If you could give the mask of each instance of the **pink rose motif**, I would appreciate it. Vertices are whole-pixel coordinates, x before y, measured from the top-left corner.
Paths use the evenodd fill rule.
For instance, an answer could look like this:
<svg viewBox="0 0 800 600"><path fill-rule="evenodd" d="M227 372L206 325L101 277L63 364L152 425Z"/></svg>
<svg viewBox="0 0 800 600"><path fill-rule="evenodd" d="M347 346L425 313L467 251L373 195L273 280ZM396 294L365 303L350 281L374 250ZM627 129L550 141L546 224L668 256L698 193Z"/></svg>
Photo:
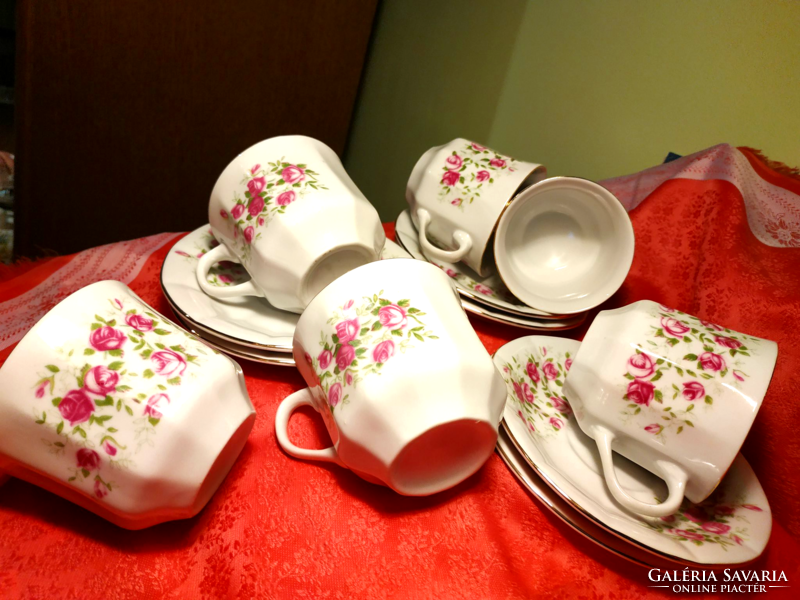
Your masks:
<svg viewBox="0 0 800 600"><path fill-rule="evenodd" d="M490 161L490 165L493 167L498 168L504 168L506 165L506 161L502 159L496 158L495 158Z"/></svg>
<svg viewBox="0 0 800 600"><path fill-rule="evenodd" d="M638 379L649 378L655 371L655 363L649 355L642 353L632 355L628 362L627 369L629 374Z"/></svg>
<svg viewBox="0 0 800 600"><path fill-rule="evenodd" d="M341 400L342 396L342 387L340 383L336 383L331 386L328 392L328 396L329 406L333 407L337 406Z"/></svg>
<svg viewBox="0 0 800 600"><path fill-rule="evenodd" d="M110 456L115 456L117 453L117 448L112 443L107 440L103 442L102 447L105 452Z"/></svg>
<svg viewBox="0 0 800 600"><path fill-rule="evenodd" d="M253 226L249 226L244 229L243 235L247 243L250 244L252 243L255 233L254 227Z"/></svg>
<svg viewBox="0 0 800 600"><path fill-rule="evenodd" d="M649 433L656 435L660 433L662 429L663 429L661 425L657 424L651 424L647 426L643 429ZM672 519L674 520L674 516Z"/></svg>
<svg viewBox="0 0 800 600"><path fill-rule="evenodd" d="M373 360L377 363L386 363L395 353L395 343L391 340L385 340L376 346L373 351Z"/></svg>
<svg viewBox="0 0 800 600"><path fill-rule="evenodd" d="M93 331L90 336L90 344L95 350L102 351L106 351L120 349L127 339L126 335L120 331L109 326L103 326Z"/></svg>
<svg viewBox="0 0 800 600"><path fill-rule="evenodd" d="M694 381L682 383L683 389L682 394L685 399L690 402L703 398L705 395L705 390L703 385L700 382Z"/></svg>
<svg viewBox="0 0 800 600"><path fill-rule="evenodd" d="M223 209L221 209L220 212L220 216L224 219L228 219L229 217L228 213Z"/></svg>
<svg viewBox="0 0 800 600"><path fill-rule="evenodd" d="M528 427L531 432L535 432L536 430L533 424L529 422L528 423Z"/></svg>
<svg viewBox="0 0 800 600"><path fill-rule="evenodd" d="M689 520L695 523L701 524L707 520L707 516L704 511L696 506L692 506L684 512L684 516Z"/></svg>
<svg viewBox="0 0 800 600"><path fill-rule="evenodd" d="M106 485L98 479L95 480L94 489L95 496L100 500L108 494L108 489Z"/></svg>
<svg viewBox="0 0 800 600"><path fill-rule="evenodd" d="M345 344L356 338L359 332L359 322L357 318L352 318L354 319L344 320L337 324L335 328L337 333L339 343Z"/></svg>
<svg viewBox="0 0 800 600"><path fill-rule="evenodd" d="M250 170L251 175L255 175L255 174L261 167L261 165L257 163L257 164L253 166Z"/></svg>
<svg viewBox="0 0 800 600"><path fill-rule="evenodd" d="M713 534L719 534L721 535L727 533L731 529L729 525L721 523L715 522L708 522L701 525L702 529L709 532Z"/></svg>
<svg viewBox="0 0 800 600"><path fill-rule="evenodd" d="M458 198L451 201L451 205L457 206L461 206L463 201L461 198Z"/></svg>
<svg viewBox="0 0 800 600"><path fill-rule="evenodd" d="M733 534L735 535L731 535L731 538L736 544L741 545L742 545L743 541L743 539L737 535Z"/></svg>
<svg viewBox="0 0 800 600"><path fill-rule="evenodd" d="M445 161L447 169L452 170L457 170L462 166L463 162L462 158L456 154L452 154L447 157Z"/></svg>
<svg viewBox="0 0 800 600"><path fill-rule="evenodd" d="M37 386L35 394L36 398L41 398L44 396L46 388L47 388L49 384L49 380L44 380Z"/></svg>
<svg viewBox="0 0 800 600"><path fill-rule="evenodd" d="M476 173L476 179L478 182L482 182L487 181L490 177L490 173L485 170L481 170Z"/></svg>
<svg viewBox="0 0 800 600"><path fill-rule="evenodd" d="M97 365L87 372L84 379L84 386L87 391L100 396L105 396L114 392L119 381L119 374L102 365Z"/></svg>
<svg viewBox="0 0 800 600"><path fill-rule="evenodd" d="M179 354L171 350L165 349L151 354L150 358L154 365L156 374L167 377L176 376L182 376L186 370L187 364L184 358Z"/></svg>
<svg viewBox="0 0 800 600"><path fill-rule="evenodd" d="M352 372L348 370L345 374L345 379L346 385L350 386L351 385L353 384L353 377Z"/></svg>
<svg viewBox="0 0 800 600"><path fill-rule="evenodd" d="M690 331L690 327L686 326L683 322L673 318L661 317L661 325L665 332L680 339L687 333Z"/></svg>
<svg viewBox="0 0 800 600"><path fill-rule="evenodd" d="M350 366L353 361L355 357L355 348L348 344L344 344L346 345L341 346L336 356L337 367L338 366L340 370L343 370Z"/></svg>
<svg viewBox="0 0 800 600"><path fill-rule="evenodd" d="M175 253L182 256L186 257L190 257L192 256L184 251L178 250L176 250Z"/></svg>
<svg viewBox="0 0 800 600"><path fill-rule="evenodd" d="M211 241L210 239L209 245L211 249L216 248L220 243L216 239L212 239Z"/></svg>
<svg viewBox="0 0 800 600"><path fill-rule="evenodd" d="M247 182L247 187L250 194L251 198L257 197L264 189L266 185L266 181L264 177L258 177L254 178Z"/></svg>
<svg viewBox="0 0 800 600"><path fill-rule="evenodd" d="M82 389L70 391L66 394L58 405L58 409L61 415L71 426L88 421L95 408L94 404L87 393Z"/></svg>
<svg viewBox="0 0 800 600"><path fill-rule="evenodd" d="M513 386L515 391L515 393L520 402L524 402L524 397L522 389L522 386L517 382L513 382Z"/></svg>
<svg viewBox="0 0 800 600"><path fill-rule="evenodd" d="M455 278L459 275L453 269L447 268L448 269L444 269L447 275L452 278Z"/></svg>
<svg viewBox="0 0 800 600"><path fill-rule="evenodd" d="M669 523L675 522L676 519L674 515L667 515L669 516L661 517L660 520L664 522Z"/></svg>
<svg viewBox="0 0 800 600"><path fill-rule="evenodd" d="M734 509L732 507L722 505L724 506L718 506L714 508L715 515L716 514L725 515L730 515L734 513Z"/></svg>
<svg viewBox="0 0 800 600"><path fill-rule="evenodd" d="M474 288L475 291L484 295L490 296L494 294L493 290L481 284L476 284Z"/></svg>
<svg viewBox="0 0 800 600"><path fill-rule="evenodd" d="M549 422L556 430L560 430L563 426L563 422L561 419L554 417L549 418Z"/></svg>
<svg viewBox="0 0 800 600"><path fill-rule="evenodd" d="M286 206L290 204L296 200L296 194L293 190L289 190L282 193L277 196L276 200L276 204L280 206Z"/></svg>
<svg viewBox="0 0 800 600"><path fill-rule="evenodd" d="M627 399L637 404L645 406L649 406L654 397L654 385L648 381L636 380L629 382L627 390Z"/></svg>
<svg viewBox="0 0 800 600"><path fill-rule="evenodd" d="M736 349L742 346L741 342L737 340L730 337L722 336L715 336L714 341L718 344L724 347L732 349Z"/></svg>
<svg viewBox="0 0 800 600"><path fill-rule="evenodd" d="M555 380L558 376L558 370L556 366L553 362L546 362L542 367L542 371L545 377L549 380Z"/></svg>
<svg viewBox="0 0 800 600"><path fill-rule="evenodd" d="M231 211L231 215L236 219L238 220L243 214L245 209L243 204L236 204Z"/></svg>
<svg viewBox="0 0 800 600"><path fill-rule="evenodd" d="M144 409L144 415L156 419L161 419L163 416L159 409L165 405L170 403L170 399L167 394L160 393L154 395L149 398L147 404ZM160 408L159 406L163 401L164 403Z"/></svg>
<svg viewBox="0 0 800 600"><path fill-rule="evenodd" d="M233 278L226 274L219 274L218 277L219 281L223 282L221 283L229 284L233 282Z"/></svg>
<svg viewBox="0 0 800 600"><path fill-rule="evenodd" d="M735 370L731 373L733 373L734 378L741 382L745 381L744 376L743 378L744 373L738 370Z"/></svg>
<svg viewBox="0 0 800 600"><path fill-rule="evenodd" d="M265 219L262 217L258 217L257 221L258 225L259 226L263 226L265 222Z"/></svg>
<svg viewBox="0 0 800 600"><path fill-rule="evenodd" d="M302 169L294 165L291 165L284 168L281 174L282 177L286 183L292 184L303 181L305 178L305 171Z"/></svg>
<svg viewBox="0 0 800 600"><path fill-rule="evenodd" d="M473 142L471 145L472 149L478 152L482 152L482 151L486 150L486 147L479 144Z"/></svg>
<svg viewBox="0 0 800 600"><path fill-rule="evenodd" d="M318 357L319 365L322 370L325 370L330 365L332 358L332 353L328 350L323 350Z"/></svg>
<svg viewBox="0 0 800 600"><path fill-rule="evenodd" d="M535 400L535 396L531 391L530 387L528 383L523 383L522 388L523 396L525 401L531 404L533 404Z"/></svg>
<svg viewBox="0 0 800 600"><path fill-rule="evenodd" d="M537 367L533 362L529 361L526 365L526 371L529 377L533 382L538 384L540 380L540 374Z"/></svg>
<svg viewBox="0 0 800 600"><path fill-rule="evenodd" d="M121 301L118 299L114 299L113 303L117 306L117 308L121 310L123 309L123 305Z"/></svg>
<svg viewBox="0 0 800 600"><path fill-rule="evenodd" d="M749 510L758 512L762 512L761 508L755 505L749 504L742 504L741 507Z"/></svg>
<svg viewBox="0 0 800 600"><path fill-rule="evenodd" d="M392 304L381 307L378 315L381 325L391 330L403 329L407 324L406 311L401 307L395 304Z"/></svg>
<svg viewBox="0 0 800 600"><path fill-rule="evenodd" d="M710 352L705 352L699 357L699 361L703 370L714 371L716 372L724 370L726 366L725 360L718 354Z"/></svg>
<svg viewBox="0 0 800 600"><path fill-rule="evenodd" d="M353 307L354 302L355 301L351 299L341 308L346 311Z"/></svg>
<svg viewBox="0 0 800 600"><path fill-rule="evenodd" d="M441 182L444 184L451 187L457 184L460 179L460 174L456 171L448 171L444 173Z"/></svg>
<svg viewBox="0 0 800 600"><path fill-rule="evenodd" d="M86 448L80 448L76 454L77 466L80 468L90 470L94 470L98 468L101 460L99 455L96 451Z"/></svg>
<svg viewBox="0 0 800 600"><path fill-rule="evenodd" d="M555 396L549 397L549 399L555 409L559 412L563 414L568 414L572 412L569 404L564 400Z"/></svg>
<svg viewBox="0 0 800 600"><path fill-rule="evenodd" d="M689 540L701 541L705 540L703 536L697 533L681 529L673 529L669 531L674 534L685 538Z"/></svg>
<svg viewBox="0 0 800 600"><path fill-rule="evenodd" d="M707 321L701 320L700 319L700 323L707 328L722 332L724 328L716 324Z"/></svg>
<svg viewBox="0 0 800 600"><path fill-rule="evenodd" d="M142 315L134 314L129 314L125 316L125 321L128 325L141 332L150 332L153 328L153 320Z"/></svg>
<svg viewBox="0 0 800 600"><path fill-rule="evenodd" d="M248 208L248 212L251 216L256 217L260 214L263 209L265 204L264 199L258 196L250 200Z"/></svg>

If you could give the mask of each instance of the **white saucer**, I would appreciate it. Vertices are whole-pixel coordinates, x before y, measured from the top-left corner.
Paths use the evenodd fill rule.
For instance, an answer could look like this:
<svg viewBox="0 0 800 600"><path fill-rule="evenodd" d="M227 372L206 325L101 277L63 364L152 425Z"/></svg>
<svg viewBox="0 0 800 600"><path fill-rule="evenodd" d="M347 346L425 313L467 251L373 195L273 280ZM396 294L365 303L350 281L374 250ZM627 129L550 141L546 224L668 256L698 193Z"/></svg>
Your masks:
<svg viewBox="0 0 800 600"><path fill-rule="evenodd" d="M504 425L532 468L562 497L579 511L598 525L647 551L692 565L730 565L752 561L762 553L769 539L772 523L771 512L765 494L750 466L740 454L711 498L700 505L693 505L686 500L677 514L662 519L645 517L628 512L615 501L606 488L595 443L581 431L561 390L570 357L574 356L581 343L572 340L541 336L529 336L512 341L498 350L493 358L509 386L509 399L504 414ZM650 502L666 497L666 485L659 478L615 453L615 463L620 482L628 493L641 500ZM528 372L529 361L536 367Z"/></svg>
<svg viewBox="0 0 800 600"><path fill-rule="evenodd" d="M586 314L577 315L572 318L562 320L542 319L538 319L505 313L474 302L461 296L461 304L467 311L493 321L504 324L537 331L559 331L571 329L580 326L585 320Z"/></svg>

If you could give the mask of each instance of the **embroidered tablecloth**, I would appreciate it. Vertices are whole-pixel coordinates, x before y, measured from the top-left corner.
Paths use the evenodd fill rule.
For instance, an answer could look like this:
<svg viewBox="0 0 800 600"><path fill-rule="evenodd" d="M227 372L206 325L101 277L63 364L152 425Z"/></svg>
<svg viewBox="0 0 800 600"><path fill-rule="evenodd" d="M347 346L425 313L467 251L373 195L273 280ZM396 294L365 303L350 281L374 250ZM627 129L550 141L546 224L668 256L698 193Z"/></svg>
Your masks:
<svg viewBox="0 0 800 600"><path fill-rule="evenodd" d="M134 532L122 530L52 494L13 478L0 488L0 597L13 598L425 598L639 597L673 595L667 591L648 587L647 570L613 557L576 533L525 492L495 453L479 472L452 490L425 498L408 498L364 481L342 468L291 459L278 448L274 432L274 414L281 399L305 385L296 370L243 362L247 386L259 416L239 461L207 507L195 518ZM771 590L767 597L791 596L800 583L800 479L798 475L800 407L800 357L796 345L800 322L800 180L774 169L753 151L721 145L642 172L601 182L630 210L636 236L636 251L632 269L622 288L603 308L612 308L647 298L780 344L773 382L743 450L765 488L775 517L771 543L755 568L784 571L791 587ZM97 248L0 273L6 280L0 286L0 361L47 309L80 287L101 279L122 280L156 309L171 316L157 279L163 259L182 234L164 234ZM290 436L301 445L320 448L329 445L322 421L311 410L299 411L290 424ZM469 317L489 352L526 331ZM587 326L562 335L581 340Z"/></svg>

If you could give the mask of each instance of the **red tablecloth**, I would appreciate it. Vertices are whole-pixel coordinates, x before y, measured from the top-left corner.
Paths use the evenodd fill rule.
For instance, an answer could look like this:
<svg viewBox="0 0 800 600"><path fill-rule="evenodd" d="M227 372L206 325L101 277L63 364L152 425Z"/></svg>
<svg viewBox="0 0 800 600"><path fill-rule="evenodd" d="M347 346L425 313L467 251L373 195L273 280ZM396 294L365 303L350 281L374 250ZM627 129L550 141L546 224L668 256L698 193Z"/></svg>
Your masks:
<svg viewBox="0 0 800 600"><path fill-rule="evenodd" d="M135 532L122 530L58 497L15 479L0 488L0 596L11 598L428 598L637 597L673 594L648 587L647 571L609 555L571 530L530 497L495 454L476 475L452 490L427 498L408 498L363 481L345 469L291 459L277 446L273 425L276 407L284 397L305 385L294 369L243 363L248 389L259 416L239 461L207 507L195 518ZM768 598L800 588L800 515L798 511L800 396L800 356L795 345L800 321L800 181L770 169L751 152L720 146L642 173L604 182L631 211L637 246L632 270L621 290L603 307L610 308L647 298L779 343L779 358L769 393L743 450L766 489L775 516L772 540L756 567L786 572L791 588L770 591ZM159 311L171 314L157 283L161 262L180 234L165 234L49 260L0 285L0 360L40 315L68 293L97 279L121 279ZM329 444L321 422L312 411L300 411L291 422L290 434L299 444L321 448ZM489 352L527 332L470 317ZM563 335L581 339L586 327Z"/></svg>

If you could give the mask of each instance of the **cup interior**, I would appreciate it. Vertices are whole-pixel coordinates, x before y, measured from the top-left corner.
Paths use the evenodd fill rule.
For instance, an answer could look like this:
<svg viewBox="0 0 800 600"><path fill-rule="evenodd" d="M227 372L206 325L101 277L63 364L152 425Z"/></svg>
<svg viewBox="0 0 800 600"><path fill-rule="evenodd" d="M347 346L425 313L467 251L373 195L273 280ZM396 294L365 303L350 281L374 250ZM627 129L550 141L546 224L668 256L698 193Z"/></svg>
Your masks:
<svg viewBox="0 0 800 600"><path fill-rule="evenodd" d="M501 277L511 291L529 306L554 313L569 314L585 311L603 302L619 288L629 271L633 256L634 236L629 217L623 207L611 193L593 182L576 178L556 177L541 182L526 189L510 203L499 222L494 247L495 260Z"/></svg>

